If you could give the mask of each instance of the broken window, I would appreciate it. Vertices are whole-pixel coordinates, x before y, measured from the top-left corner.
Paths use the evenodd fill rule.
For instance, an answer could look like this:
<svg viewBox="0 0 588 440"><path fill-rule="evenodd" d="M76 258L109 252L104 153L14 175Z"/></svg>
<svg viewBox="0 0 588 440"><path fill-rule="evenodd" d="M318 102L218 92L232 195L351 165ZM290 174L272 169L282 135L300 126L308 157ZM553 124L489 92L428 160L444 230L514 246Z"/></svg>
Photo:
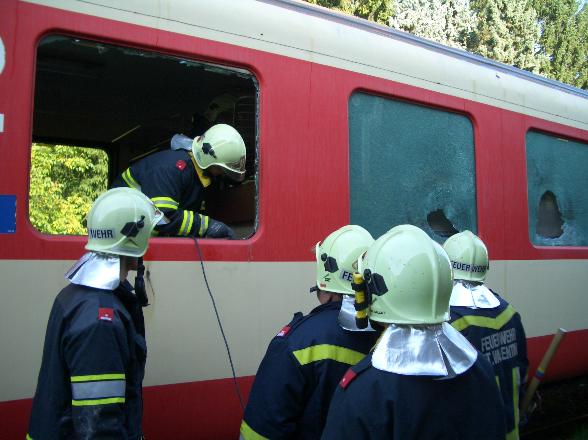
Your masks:
<svg viewBox="0 0 588 440"><path fill-rule="evenodd" d="M377 237L394 226L402 224L413 224L426 231L432 238L441 243L456 232L467 229L477 233L474 141L473 128L469 119L463 115L362 93L355 93L349 101L350 149L350 171L351 223L361 225Z"/></svg>
<svg viewBox="0 0 588 440"><path fill-rule="evenodd" d="M57 168L52 181L47 182L46 161L33 161L30 197L31 222L43 232L61 234L84 234L78 223L75 230L67 225L75 221L58 222L50 217L52 228L43 227L44 217L73 213L78 217L80 212L87 210L87 197L101 191L134 161L160 150L169 149L172 136L178 133L191 137L201 134L214 123L230 123L240 132L245 142L247 154L245 182L238 184L217 181L210 186L202 212L230 225L241 239L254 233L257 214L256 205L257 119L258 85L256 78L246 70L141 49L109 44L66 36L53 35L42 38L37 49L32 141L35 146L32 151L33 158L45 150L58 155L57 160L75 159L73 176ZM48 187L67 185L72 188L71 196L62 203L73 203L67 209L39 211L36 194L45 190L35 186L39 181ZM100 177L94 164L99 162L89 155L93 150L102 152ZM69 184L79 173L85 178L81 186ZM79 164L85 156L90 159Z"/></svg>
<svg viewBox="0 0 588 440"><path fill-rule="evenodd" d="M588 188L588 145L586 144L533 131L526 134L526 145L528 196L529 234L531 242L536 245L559 246L588 246L588 193L583 189Z"/></svg>

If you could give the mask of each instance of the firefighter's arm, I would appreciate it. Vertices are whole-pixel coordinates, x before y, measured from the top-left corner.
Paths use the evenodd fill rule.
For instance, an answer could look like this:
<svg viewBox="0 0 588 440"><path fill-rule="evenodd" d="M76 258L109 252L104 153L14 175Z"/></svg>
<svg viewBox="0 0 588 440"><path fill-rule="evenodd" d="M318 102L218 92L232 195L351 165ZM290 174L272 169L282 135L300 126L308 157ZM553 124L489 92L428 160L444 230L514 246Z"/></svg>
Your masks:
<svg viewBox="0 0 588 440"><path fill-rule="evenodd" d="M169 236L201 237L206 238L234 238L234 231L225 224L207 216L191 210L183 209L179 202L183 191L182 185L184 185L181 172L176 169L162 171L155 175L147 182L142 185L142 190L166 216L167 223L158 225L154 228L159 234Z"/></svg>
<svg viewBox="0 0 588 440"><path fill-rule="evenodd" d="M72 404L72 421L76 438L104 438L119 439L126 438L125 418L126 388L126 367L130 362L130 352L126 333L117 316L113 316L112 309L100 309L92 319L83 326L79 321L72 324L72 330L65 335L63 342L63 349L71 384ZM100 319L100 313L106 314Z"/></svg>
<svg viewBox="0 0 588 440"><path fill-rule="evenodd" d="M241 439L247 440L256 439L290 438L296 433L299 422L304 410L308 389L305 378L286 341L277 336L271 343L256 375L240 429Z"/></svg>

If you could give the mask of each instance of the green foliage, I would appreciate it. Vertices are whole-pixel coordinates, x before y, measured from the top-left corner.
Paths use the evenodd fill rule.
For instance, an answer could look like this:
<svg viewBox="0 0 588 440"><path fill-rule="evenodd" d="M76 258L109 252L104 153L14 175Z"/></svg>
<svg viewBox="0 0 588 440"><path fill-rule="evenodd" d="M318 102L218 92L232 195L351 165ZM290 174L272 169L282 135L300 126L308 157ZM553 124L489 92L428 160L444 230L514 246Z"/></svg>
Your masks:
<svg viewBox="0 0 588 440"><path fill-rule="evenodd" d="M31 223L42 233L82 235L86 235L85 218L93 201L99 194L107 189L108 163L108 158L104 150L58 145L34 144L32 148L29 199L29 215Z"/></svg>
<svg viewBox="0 0 588 440"><path fill-rule="evenodd" d="M390 21L390 26L449 46L466 49L476 24L475 14L469 9L469 0L396 0L396 14Z"/></svg>
<svg viewBox="0 0 588 440"><path fill-rule="evenodd" d="M588 89L588 9L585 4L579 7L578 0L531 0L531 4L537 12L542 31L540 40L541 52L549 61L542 65L540 73L557 80L583 88Z"/></svg>
<svg viewBox="0 0 588 440"><path fill-rule="evenodd" d="M535 10L524 0L473 0L470 5L477 14L477 24L475 36L468 49L483 56L530 71L538 73L543 63L547 61L544 57L540 56L537 52L541 30Z"/></svg>
<svg viewBox="0 0 588 440"><path fill-rule="evenodd" d="M309 3L316 4L325 7L338 10L352 15L387 25L394 12L394 0L305 0Z"/></svg>

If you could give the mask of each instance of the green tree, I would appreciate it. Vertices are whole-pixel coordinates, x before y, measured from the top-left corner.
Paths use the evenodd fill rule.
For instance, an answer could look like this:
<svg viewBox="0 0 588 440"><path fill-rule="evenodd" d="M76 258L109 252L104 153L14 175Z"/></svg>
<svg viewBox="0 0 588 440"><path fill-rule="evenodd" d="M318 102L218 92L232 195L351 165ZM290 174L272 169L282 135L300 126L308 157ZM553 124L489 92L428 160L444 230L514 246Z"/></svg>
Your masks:
<svg viewBox="0 0 588 440"><path fill-rule="evenodd" d="M539 41L541 54L550 61L541 66L540 73L557 80L582 88L588 89L588 8L579 0L531 0L531 4L537 12L541 30L541 37Z"/></svg>
<svg viewBox="0 0 588 440"><path fill-rule="evenodd" d="M477 24L474 36L469 43L468 49L473 52L489 58L527 70L538 73L543 64L547 62L547 58L539 52L539 41L541 33L541 28L538 22L535 10L528 4L527 0L471 0L471 8L477 15Z"/></svg>
<svg viewBox="0 0 588 440"><path fill-rule="evenodd" d="M29 199L29 215L31 223L41 232L55 234L68 234L81 235L86 234L85 217L90 208L93 201L99 194L107 189L108 162L106 154L103 150L59 145L33 144L32 148Z"/></svg>
<svg viewBox="0 0 588 440"><path fill-rule="evenodd" d="M468 0L396 0L396 14L390 21L390 26L449 46L466 49L476 25L476 16L470 9Z"/></svg>
<svg viewBox="0 0 588 440"><path fill-rule="evenodd" d="M306 0L308 3L315 4L325 7L338 10L359 17L387 25L394 11L394 0Z"/></svg>

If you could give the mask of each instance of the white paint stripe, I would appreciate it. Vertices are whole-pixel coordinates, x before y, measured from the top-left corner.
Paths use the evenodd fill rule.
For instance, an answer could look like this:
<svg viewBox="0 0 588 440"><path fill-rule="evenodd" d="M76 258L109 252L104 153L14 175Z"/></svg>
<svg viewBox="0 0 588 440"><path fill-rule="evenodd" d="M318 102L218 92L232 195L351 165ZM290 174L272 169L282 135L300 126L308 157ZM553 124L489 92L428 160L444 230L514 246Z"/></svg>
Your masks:
<svg viewBox="0 0 588 440"><path fill-rule="evenodd" d="M4 114L1 114L0 112L0 133L4 132Z"/></svg>

